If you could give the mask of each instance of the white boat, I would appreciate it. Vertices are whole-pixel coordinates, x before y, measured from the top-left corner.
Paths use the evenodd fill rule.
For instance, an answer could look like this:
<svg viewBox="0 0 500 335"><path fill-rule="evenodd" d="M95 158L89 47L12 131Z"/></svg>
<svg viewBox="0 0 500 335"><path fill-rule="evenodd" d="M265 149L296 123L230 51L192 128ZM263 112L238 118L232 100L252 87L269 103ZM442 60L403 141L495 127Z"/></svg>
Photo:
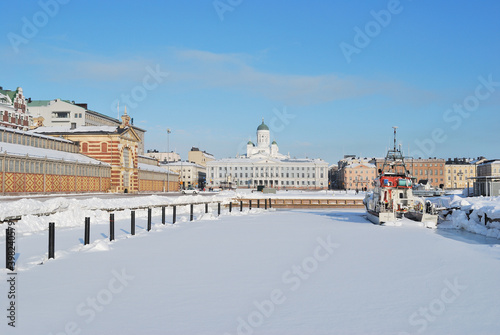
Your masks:
<svg viewBox="0 0 500 335"><path fill-rule="evenodd" d="M415 180L407 169L401 149L396 147L396 131L397 127L394 127L394 148L388 151L384 161L383 167L378 170L379 174L374 183L375 189L366 195L364 202L366 209L368 219L375 224L383 224L389 222L394 222L404 217L420 222L426 222L434 226L437 224L438 214L436 208L431 202L420 197L414 196L412 188Z"/></svg>

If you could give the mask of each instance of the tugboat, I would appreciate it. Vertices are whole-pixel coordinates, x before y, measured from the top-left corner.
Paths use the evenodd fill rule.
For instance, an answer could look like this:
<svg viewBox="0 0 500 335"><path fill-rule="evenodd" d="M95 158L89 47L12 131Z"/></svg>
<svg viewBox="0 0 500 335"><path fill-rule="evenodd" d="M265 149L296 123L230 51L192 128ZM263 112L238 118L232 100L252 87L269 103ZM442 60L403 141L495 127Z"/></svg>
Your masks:
<svg viewBox="0 0 500 335"><path fill-rule="evenodd" d="M394 148L388 151L383 164L382 168L378 170L379 175L374 182L375 189L366 195L363 201L365 205L368 219L375 224L382 224L390 222L394 222L404 217L420 222L426 222L429 226L437 224L438 214L436 208L431 202L419 197L415 197L412 192L412 187L415 180L407 169L401 148L397 148L396 143L396 131L397 127L393 127L394 131Z"/></svg>

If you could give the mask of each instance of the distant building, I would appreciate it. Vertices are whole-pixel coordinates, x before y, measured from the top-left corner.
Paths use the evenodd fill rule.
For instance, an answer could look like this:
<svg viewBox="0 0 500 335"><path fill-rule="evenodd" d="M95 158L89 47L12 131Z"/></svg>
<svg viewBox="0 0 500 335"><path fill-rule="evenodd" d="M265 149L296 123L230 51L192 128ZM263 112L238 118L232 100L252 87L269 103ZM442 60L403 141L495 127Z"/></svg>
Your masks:
<svg viewBox="0 0 500 335"><path fill-rule="evenodd" d="M416 180L417 183L424 183L428 184L432 187L436 187L445 188L445 160L435 157L433 158L424 159L420 158L416 159L412 158L405 158L406 167L410 173ZM377 171L382 168L384 162L384 158L377 158L376 161Z"/></svg>
<svg viewBox="0 0 500 335"><path fill-rule="evenodd" d="M27 101L24 96L22 88L18 87L15 91L5 90L0 86L0 126L8 128L24 130L28 130L32 122L32 118L27 109Z"/></svg>
<svg viewBox="0 0 500 335"><path fill-rule="evenodd" d="M361 158L354 155L345 155L343 159L338 162L338 177L337 184L340 189L351 190L368 190L373 189L373 181L377 174L376 166L372 163L376 160L373 158Z"/></svg>
<svg viewBox="0 0 500 335"><path fill-rule="evenodd" d="M111 165L79 153L79 145L66 139L28 132L10 128L0 127L0 194L31 193L67 193L90 192L106 192L110 190L111 176Z"/></svg>
<svg viewBox="0 0 500 335"><path fill-rule="evenodd" d="M191 162L181 161L166 163L161 163L160 166L175 172L179 174L179 178L180 188L183 189L190 187L198 188L202 189L205 187L206 179L206 167Z"/></svg>
<svg viewBox="0 0 500 335"><path fill-rule="evenodd" d="M188 159L189 161L202 166L206 167L207 162L215 160L214 156L204 151L200 151L198 147L192 147L188 154Z"/></svg>
<svg viewBox="0 0 500 335"><path fill-rule="evenodd" d="M160 152L154 149L150 150L147 150L146 155L150 157L156 158L159 162L163 163L174 162L180 161L181 159L180 155L172 151L173 152Z"/></svg>
<svg viewBox="0 0 500 335"><path fill-rule="evenodd" d="M207 186L212 187L221 187L221 185L229 185L236 187L254 188L258 186L262 186L280 189L328 189L328 163L320 159L298 159L280 154L277 141L270 142L270 130L263 120L257 129L257 146L252 141L248 142L246 155L230 158L220 159L207 162Z"/></svg>
<svg viewBox="0 0 500 335"><path fill-rule="evenodd" d="M477 166L477 175L474 179L474 196L500 196L500 160L488 160L481 163Z"/></svg>
<svg viewBox="0 0 500 335"><path fill-rule="evenodd" d="M122 122L117 119L88 109L87 103L76 103L72 101L57 99L53 100L35 100L28 103L28 107L30 114L34 117L35 127L62 127L72 129L79 128L85 126L109 126L118 127ZM133 119L131 119L131 127L140 140L138 147L138 152L140 155L144 154L144 144L145 130L133 125Z"/></svg>
<svg viewBox="0 0 500 335"><path fill-rule="evenodd" d="M452 159L450 157L445 163L445 187L448 189L462 189L470 186L471 178L477 177L476 176L477 165L484 161L485 161L484 157L480 157L474 160L466 158L456 158Z"/></svg>
<svg viewBox="0 0 500 335"><path fill-rule="evenodd" d="M63 127L42 127L32 130L33 133L40 133L53 136L60 136L78 144L81 153L111 165L111 192L132 193L142 191L163 191L167 189L174 190L178 189L177 175L171 177L166 174L171 173L156 166L150 162L142 163L138 151L140 139L134 129L130 124L130 118L125 111L120 126L83 126L72 129Z"/></svg>

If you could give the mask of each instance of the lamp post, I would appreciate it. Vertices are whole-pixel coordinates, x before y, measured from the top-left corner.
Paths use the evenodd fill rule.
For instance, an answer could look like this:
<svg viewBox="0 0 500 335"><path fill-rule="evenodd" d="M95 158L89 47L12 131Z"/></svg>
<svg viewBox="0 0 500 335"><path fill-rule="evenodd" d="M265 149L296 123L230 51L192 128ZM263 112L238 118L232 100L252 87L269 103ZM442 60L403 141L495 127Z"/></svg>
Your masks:
<svg viewBox="0 0 500 335"><path fill-rule="evenodd" d="M170 172L168 164L169 164L169 136L171 132L171 129L169 128L167 128L167 192L169 192L169 172Z"/></svg>

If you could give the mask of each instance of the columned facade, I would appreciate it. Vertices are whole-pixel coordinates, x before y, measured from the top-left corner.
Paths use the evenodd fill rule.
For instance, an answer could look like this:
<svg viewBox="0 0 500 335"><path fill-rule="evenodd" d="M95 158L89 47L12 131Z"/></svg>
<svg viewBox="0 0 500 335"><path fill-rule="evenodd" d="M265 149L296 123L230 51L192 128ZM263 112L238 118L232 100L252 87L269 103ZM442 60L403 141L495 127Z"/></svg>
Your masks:
<svg viewBox="0 0 500 335"><path fill-rule="evenodd" d="M270 130L263 120L257 129L257 146L252 141L248 142L246 155L233 158L228 158L207 162L207 187L218 187L229 184L236 187L245 188L254 188L261 185L267 187L279 189L328 189L328 164L320 159L298 159L280 154L276 140L271 143Z"/></svg>

